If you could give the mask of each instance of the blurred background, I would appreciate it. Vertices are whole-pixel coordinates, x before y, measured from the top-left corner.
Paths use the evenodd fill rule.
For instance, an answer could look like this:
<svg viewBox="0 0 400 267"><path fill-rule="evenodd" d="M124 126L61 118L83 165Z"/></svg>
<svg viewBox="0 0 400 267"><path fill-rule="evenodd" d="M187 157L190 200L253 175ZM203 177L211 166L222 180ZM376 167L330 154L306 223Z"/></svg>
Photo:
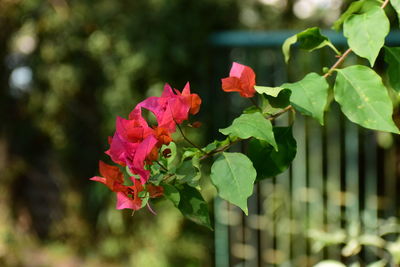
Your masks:
<svg viewBox="0 0 400 267"><path fill-rule="evenodd" d="M398 240L398 160L397 139L387 134L371 132L351 126L333 105L327 116L327 127L321 128L315 122L298 118L294 132L298 142L298 154L292 168L280 176L260 183L250 201L250 216L244 217L239 211L219 199L213 200L215 192L206 182L202 193L215 213L215 232L210 231L187 220L167 201L156 202L157 217L143 209L132 216L130 210L116 211L114 194L103 186L89 181L90 177L98 174L98 159L106 160L107 136L113 135L116 115L126 117L135 105L148 96L159 95L166 81L180 90L188 80L204 101L197 119L203 122L202 129L189 133L198 144L205 144L217 137L217 129L226 126L247 105L237 94L223 94L220 89L220 79L228 75L232 60L252 66L256 70L258 83L272 86L298 80L310 71L321 72L322 67L331 65L335 59L332 52L324 49L309 55L296 50L290 68L286 67L279 48L285 38L296 32L315 25L327 30L351 1L333 0L138 0L131 1L87 0L0 0L0 211L0 266L311 266L323 259L333 259L349 263L399 260L400 244ZM326 32L342 50L346 45L340 34ZM277 124L287 126L287 118L283 117ZM393 33L391 41L395 44L398 36ZM378 69L384 66L378 61Z"/></svg>

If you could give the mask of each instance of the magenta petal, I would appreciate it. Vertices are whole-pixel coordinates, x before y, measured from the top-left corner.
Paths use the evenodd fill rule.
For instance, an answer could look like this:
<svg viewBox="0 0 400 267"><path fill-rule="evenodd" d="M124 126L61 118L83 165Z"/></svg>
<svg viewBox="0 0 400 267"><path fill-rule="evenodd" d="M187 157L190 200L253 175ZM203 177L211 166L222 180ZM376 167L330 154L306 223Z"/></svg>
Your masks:
<svg viewBox="0 0 400 267"><path fill-rule="evenodd" d="M102 177L96 176L93 177L88 180L96 181L101 183L106 184L106 179Z"/></svg>
<svg viewBox="0 0 400 267"><path fill-rule="evenodd" d="M190 86L189 82L187 82L183 90L182 91L182 95L190 95Z"/></svg>
<svg viewBox="0 0 400 267"><path fill-rule="evenodd" d="M116 209L120 209L118 210L125 209L135 209L134 203L133 203L131 198L130 198L123 193L121 192L117 192L117 198Z"/></svg>
<svg viewBox="0 0 400 267"><path fill-rule="evenodd" d="M234 77L241 78L241 76L246 66L235 62L233 62L232 68L231 68L229 76L232 77Z"/></svg>
<svg viewBox="0 0 400 267"><path fill-rule="evenodd" d="M133 163L131 167L132 171L140 176L140 180L143 185L150 177L150 173L149 171L144 169L145 162L144 162L146 158L150 153L158 141L157 140L154 136L150 135L150 136L146 137L139 145L136 150L136 152L133 159Z"/></svg>
<svg viewBox="0 0 400 267"><path fill-rule="evenodd" d="M164 87L164 90L161 96L161 98L167 98L176 96L173 92L172 88L167 82Z"/></svg>

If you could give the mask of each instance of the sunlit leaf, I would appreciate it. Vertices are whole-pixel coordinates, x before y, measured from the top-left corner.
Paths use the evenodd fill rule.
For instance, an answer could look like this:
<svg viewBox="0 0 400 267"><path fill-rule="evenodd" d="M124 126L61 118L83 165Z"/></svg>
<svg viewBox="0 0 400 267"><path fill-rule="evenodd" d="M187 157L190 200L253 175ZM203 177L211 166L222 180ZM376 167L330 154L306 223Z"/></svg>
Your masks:
<svg viewBox="0 0 400 267"><path fill-rule="evenodd" d="M252 163L243 153L233 153L223 152L215 161L211 169L211 179L218 191L219 196L224 199L239 207L244 211L246 215L248 214L247 201L248 197L253 193L253 185L257 175Z"/></svg>
<svg viewBox="0 0 400 267"><path fill-rule="evenodd" d="M392 114L393 106L388 94L387 90L383 84L381 78L371 69L365 66L357 65L337 70L338 72L334 89L334 95L335 99L341 106L343 112L349 120L362 126L371 129L396 133L399 132L392 119Z"/></svg>
<svg viewBox="0 0 400 267"><path fill-rule="evenodd" d="M243 114L239 117L234 120L231 126L219 130L222 134L235 136L240 138L245 139L252 137L262 140L266 141L272 145L276 150L277 147L273 133L272 126L271 122L269 120L265 119L263 115L259 112L248 114Z"/></svg>
<svg viewBox="0 0 400 267"><path fill-rule="evenodd" d="M292 44L298 43L300 48L310 51L321 48L325 46L328 46L333 49L335 53L340 54L334 46L329 40L328 38L320 33L320 29L317 27L312 27L314 28L309 28L297 34L286 39L282 47L282 51L284 55L285 60L286 64L290 58L290 48Z"/></svg>
<svg viewBox="0 0 400 267"><path fill-rule="evenodd" d="M290 100L294 108L298 110L305 115L311 116L319 121L322 126L324 123L323 119L325 107L327 102L328 92L329 86L324 77L321 76L315 73L310 73L301 80L295 83L287 83L280 86L286 88L291 89L292 93Z"/></svg>
<svg viewBox="0 0 400 267"><path fill-rule="evenodd" d="M362 14L354 14L350 16L345 20L343 28L345 37L347 37L350 48L359 56L368 59L371 66L373 66L381 48L384 44L385 38L389 32L390 24L385 12L380 7L374 7Z"/></svg>

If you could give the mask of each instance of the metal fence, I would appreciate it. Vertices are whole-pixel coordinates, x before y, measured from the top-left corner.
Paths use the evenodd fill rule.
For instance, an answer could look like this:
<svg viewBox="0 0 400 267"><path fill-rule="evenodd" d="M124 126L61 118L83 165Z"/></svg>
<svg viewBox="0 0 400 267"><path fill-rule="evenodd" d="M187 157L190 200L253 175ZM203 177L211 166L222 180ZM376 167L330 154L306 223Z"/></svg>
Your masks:
<svg viewBox="0 0 400 267"><path fill-rule="evenodd" d="M345 118L339 110L337 104L332 103L325 116L325 127L321 127L315 120L297 115L293 130L297 144L297 155L291 167L279 176L263 181L256 186L253 196L248 200L249 216L244 216L239 209L220 199L215 200L215 263L217 267L233 266L312 266L323 259L338 260L347 264L359 261L365 263L387 257L384 251L368 245L368 242L380 242L379 236L384 235L383 231L388 231L385 239L395 242L399 228L397 222L400 186L399 177L399 139L389 134L367 130L356 126ZM212 84L219 84L217 79L227 76L231 62L236 61L252 66L257 74L257 83L264 85L276 86L288 81L292 82L300 79L307 73L312 71L321 73L324 66L331 66L335 59L334 54L327 49L307 54L294 48L290 67L285 65L280 49L282 43L293 32L254 33L238 32L217 33L211 37L215 61L210 71ZM242 109L246 104L245 100L233 94L223 94L219 88L215 88L210 106L214 119L210 124L213 131L226 126ZM339 34L329 31L324 33L339 47L346 48L346 40ZM400 44L400 32L392 32L387 40L390 45ZM288 125L288 117L283 117L276 121L276 125ZM348 57L347 62L352 62L360 60L355 57ZM383 69L383 62L377 62L377 69ZM336 244L343 239L347 240L345 244Z"/></svg>

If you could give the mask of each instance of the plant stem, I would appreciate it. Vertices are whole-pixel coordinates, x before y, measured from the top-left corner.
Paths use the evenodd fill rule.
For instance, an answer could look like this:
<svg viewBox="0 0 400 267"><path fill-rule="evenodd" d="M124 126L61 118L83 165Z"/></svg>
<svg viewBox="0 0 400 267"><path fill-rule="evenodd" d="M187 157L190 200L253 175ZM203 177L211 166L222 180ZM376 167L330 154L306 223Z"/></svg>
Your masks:
<svg viewBox="0 0 400 267"><path fill-rule="evenodd" d="M328 71L323 77L326 78L330 76L336 68L340 66L340 64L342 64L344 60L352 51L351 47L350 49L349 47L343 54L335 63ZM388 4L390 0L385 0L380 7L380 8L384 9Z"/></svg>
<svg viewBox="0 0 400 267"><path fill-rule="evenodd" d="M389 1L390 0L386 0L382 3L381 8L383 9L388 5Z"/></svg>
<svg viewBox="0 0 400 267"><path fill-rule="evenodd" d="M350 48L348 48L343 54L335 63L323 77L326 78L330 76L333 72L344 60L348 55L348 54L352 52L352 49Z"/></svg>
<svg viewBox="0 0 400 267"><path fill-rule="evenodd" d="M258 108L260 111L261 109L257 103L254 98L249 98L249 99L252 103L252 104Z"/></svg>
<svg viewBox="0 0 400 267"><path fill-rule="evenodd" d="M284 109L280 111L275 114L274 114L267 118L269 120L273 120L281 115L285 113L293 108L291 105L288 105L288 106L284 108Z"/></svg>
<svg viewBox="0 0 400 267"><path fill-rule="evenodd" d="M154 161L163 169L168 172L168 169L157 160Z"/></svg>
<svg viewBox="0 0 400 267"><path fill-rule="evenodd" d="M176 123L176 125L180 132L182 136L187 142L201 151L202 153L207 154L204 150L195 144L186 137L181 128L179 124Z"/></svg>

